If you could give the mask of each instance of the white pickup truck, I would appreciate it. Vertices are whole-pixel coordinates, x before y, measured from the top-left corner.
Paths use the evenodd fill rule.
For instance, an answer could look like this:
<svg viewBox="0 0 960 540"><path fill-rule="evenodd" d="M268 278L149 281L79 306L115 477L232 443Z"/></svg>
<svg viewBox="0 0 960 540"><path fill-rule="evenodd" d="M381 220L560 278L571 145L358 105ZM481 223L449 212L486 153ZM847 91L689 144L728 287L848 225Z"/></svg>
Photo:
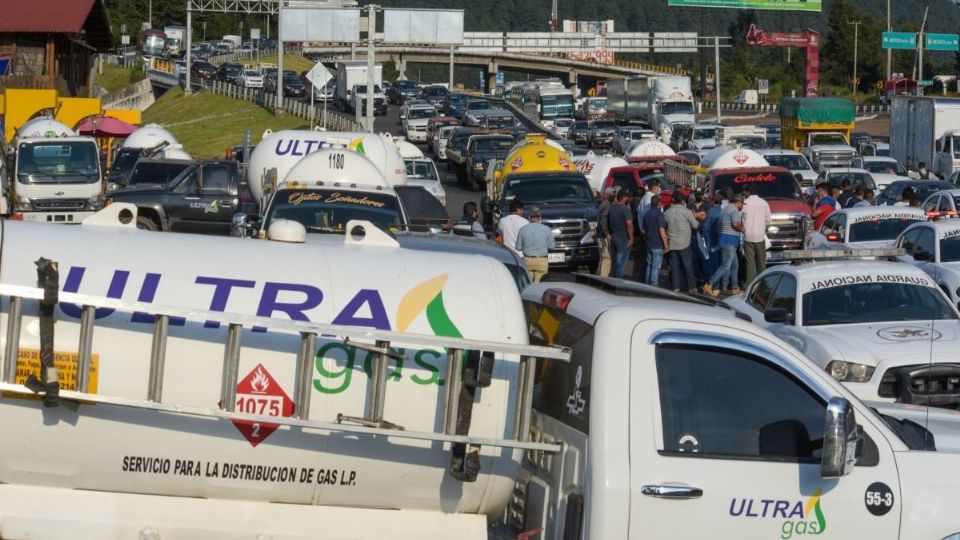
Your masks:
<svg viewBox="0 0 960 540"><path fill-rule="evenodd" d="M960 502L960 455L925 451L900 423L880 416L793 347L721 306L638 284L577 275L581 283L541 282L522 291L532 343L566 345L572 348L571 363L541 362L534 394L533 440L564 443L561 455L528 451L505 520L505 530L537 539L713 538L757 540L819 538L856 539L960 539L960 517L955 510Z"/></svg>
<svg viewBox="0 0 960 540"><path fill-rule="evenodd" d="M812 132L807 134L806 143L802 151L815 170L819 171L831 167L849 167L857 156L856 151L849 143L844 134L839 132Z"/></svg>

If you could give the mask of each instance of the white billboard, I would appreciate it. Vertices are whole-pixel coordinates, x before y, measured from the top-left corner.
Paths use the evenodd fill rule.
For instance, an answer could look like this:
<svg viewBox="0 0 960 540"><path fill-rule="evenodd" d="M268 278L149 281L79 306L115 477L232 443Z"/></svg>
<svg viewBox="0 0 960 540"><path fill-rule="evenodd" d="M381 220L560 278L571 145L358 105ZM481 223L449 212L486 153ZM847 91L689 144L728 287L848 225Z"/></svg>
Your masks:
<svg viewBox="0 0 960 540"><path fill-rule="evenodd" d="M281 39L286 42L358 42L360 38L360 9L312 8L289 7L283 9L280 33Z"/></svg>
<svg viewBox="0 0 960 540"><path fill-rule="evenodd" d="M401 9L384 9L384 41L388 43L419 43L443 45L459 45L463 43L464 10Z"/></svg>

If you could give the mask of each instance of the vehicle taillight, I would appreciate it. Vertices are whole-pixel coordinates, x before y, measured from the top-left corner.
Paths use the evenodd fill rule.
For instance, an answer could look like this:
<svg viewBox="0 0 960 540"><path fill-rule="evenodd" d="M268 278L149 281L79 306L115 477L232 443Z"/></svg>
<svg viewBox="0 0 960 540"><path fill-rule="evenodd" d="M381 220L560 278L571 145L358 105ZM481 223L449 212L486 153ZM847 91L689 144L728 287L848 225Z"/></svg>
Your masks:
<svg viewBox="0 0 960 540"><path fill-rule="evenodd" d="M546 306L555 308L565 312L567 309L574 295L572 292L557 288L550 288L543 293L542 302Z"/></svg>
<svg viewBox="0 0 960 540"><path fill-rule="evenodd" d="M13 214L8 218L11 220L19 221L23 221L24 217L23 214L17 213Z"/></svg>

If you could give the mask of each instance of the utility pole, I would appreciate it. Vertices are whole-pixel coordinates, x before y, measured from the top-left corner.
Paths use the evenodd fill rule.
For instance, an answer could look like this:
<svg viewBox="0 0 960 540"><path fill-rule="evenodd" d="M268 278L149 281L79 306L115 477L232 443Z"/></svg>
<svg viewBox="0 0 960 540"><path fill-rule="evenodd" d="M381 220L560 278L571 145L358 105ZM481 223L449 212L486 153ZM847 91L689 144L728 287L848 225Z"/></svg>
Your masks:
<svg viewBox="0 0 960 540"><path fill-rule="evenodd" d="M148 0L148 25L149 23L151 29L153 28L152 23L152 0Z"/></svg>
<svg viewBox="0 0 960 540"><path fill-rule="evenodd" d="M378 6L371 4L368 7L367 44L367 79L366 90L365 131L370 132L374 132L374 115L375 55L375 43L376 11Z"/></svg>
<svg viewBox="0 0 960 540"><path fill-rule="evenodd" d="M886 78L887 81L889 81L892 75L891 67L892 59L892 49L888 48L887 51ZM891 21L890 0L887 0L887 33L892 31L891 25Z"/></svg>
<svg viewBox="0 0 960 540"><path fill-rule="evenodd" d="M929 9L929 5L926 9L920 31L918 35L918 40L917 44L918 48L918 78L916 79L917 83L917 95L923 96L923 89L922 85L923 75L923 54L925 42L925 38L924 36L927 17Z"/></svg>
<svg viewBox="0 0 960 540"><path fill-rule="evenodd" d="M283 65L284 47L282 30L282 23L284 0L279 0L277 7L277 19L278 23L277 36L277 86L275 98L275 116L282 117L284 113L283 100Z"/></svg>
<svg viewBox="0 0 960 540"><path fill-rule="evenodd" d="M858 31L861 20L856 20L854 21L848 21L848 25L853 25L855 30L854 55L853 71L852 90L854 97L857 93L857 88L858 76L857 72L858 48Z"/></svg>
<svg viewBox="0 0 960 540"><path fill-rule="evenodd" d="M715 39L715 86L716 108L717 113L716 118L717 124L721 123L721 96L720 73L721 72L720 65L720 55L719 36L715 36L714 41Z"/></svg>

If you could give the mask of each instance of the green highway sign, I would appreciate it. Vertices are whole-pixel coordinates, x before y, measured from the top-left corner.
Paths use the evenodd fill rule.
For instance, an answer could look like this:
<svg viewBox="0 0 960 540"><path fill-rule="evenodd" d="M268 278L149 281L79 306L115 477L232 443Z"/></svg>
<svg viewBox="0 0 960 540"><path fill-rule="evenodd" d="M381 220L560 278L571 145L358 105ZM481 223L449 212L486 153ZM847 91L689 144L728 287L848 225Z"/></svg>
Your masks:
<svg viewBox="0 0 960 540"><path fill-rule="evenodd" d="M917 34L908 32L883 32L882 37L882 48L889 49L915 49L917 45Z"/></svg>
<svg viewBox="0 0 960 540"><path fill-rule="evenodd" d="M932 87L933 85L933 81L931 80L923 80L919 81L920 86L925 87Z"/></svg>
<svg viewBox="0 0 960 540"><path fill-rule="evenodd" d="M956 34L924 34L924 48L928 50L937 51L956 51L960 50L960 37Z"/></svg>

